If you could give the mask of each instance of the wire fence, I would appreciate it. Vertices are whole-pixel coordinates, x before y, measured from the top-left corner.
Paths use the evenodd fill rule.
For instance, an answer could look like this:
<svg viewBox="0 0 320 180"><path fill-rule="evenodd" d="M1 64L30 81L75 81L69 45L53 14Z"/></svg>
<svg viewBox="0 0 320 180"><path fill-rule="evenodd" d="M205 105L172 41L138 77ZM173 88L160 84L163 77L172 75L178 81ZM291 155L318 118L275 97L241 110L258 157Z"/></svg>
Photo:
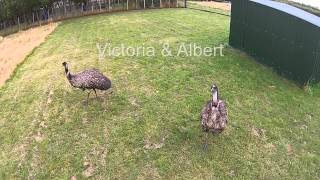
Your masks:
<svg viewBox="0 0 320 180"><path fill-rule="evenodd" d="M171 8L185 8L187 5L187 0L89 0L85 3L80 3L76 4L71 1L61 1L53 3L52 7L41 8L35 11L30 14L26 14L20 17L13 19L5 21L0 21L0 36L5 36L14 33L18 31L23 30L37 26L39 26L53 22L76 17L107 13L121 11L139 10L148 9Z"/></svg>

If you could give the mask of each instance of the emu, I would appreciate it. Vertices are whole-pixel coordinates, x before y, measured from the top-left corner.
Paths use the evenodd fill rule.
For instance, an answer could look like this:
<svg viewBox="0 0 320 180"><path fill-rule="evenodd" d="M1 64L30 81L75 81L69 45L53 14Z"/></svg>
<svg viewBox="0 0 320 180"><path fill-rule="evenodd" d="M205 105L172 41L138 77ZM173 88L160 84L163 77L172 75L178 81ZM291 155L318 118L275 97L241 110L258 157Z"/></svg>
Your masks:
<svg viewBox="0 0 320 180"><path fill-rule="evenodd" d="M73 87L81 89L84 91L87 90L85 89L89 90L87 97L87 101L86 101L88 104L89 97L92 89L95 93L96 97L98 97L96 91L97 90L101 90L105 91L111 88L112 85L111 80L96 69L92 69L86 70L76 74L71 74L70 69L69 71L68 63L64 62L62 64L64 67L66 76L69 82Z"/></svg>
<svg viewBox="0 0 320 180"><path fill-rule="evenodd" d="M211 87L212 98L203 108L201 114L201 124L202 128L205 133L205 142L204 146L205 150L207 150L208 144L208 135L209 131L211 134L216 135L222 132L226 127L227 121L228 123L228 118L227 109L225 104L224 101L220 100L219 95L218 87L214 84Z"/></svg>

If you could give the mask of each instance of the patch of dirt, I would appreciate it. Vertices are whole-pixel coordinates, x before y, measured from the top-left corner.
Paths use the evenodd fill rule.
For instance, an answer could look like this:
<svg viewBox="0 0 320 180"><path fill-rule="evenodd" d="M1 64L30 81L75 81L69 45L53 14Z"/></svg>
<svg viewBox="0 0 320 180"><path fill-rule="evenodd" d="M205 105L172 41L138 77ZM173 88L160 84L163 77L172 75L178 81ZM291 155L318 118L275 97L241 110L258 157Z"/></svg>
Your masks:
<svg viewBox="0 0 320 180"><path fill-rule="evenodd" d="M47 101L47 105L51 104L53 95L54 95L54 91L52 90L50 90Z"/></svg>
<svg viewBox="0 0 320 180"><path fill-rule="evenodd" d="M159 149L163 147L164 145L164 143L160 142L162 143L154 143L146 142L145 146L143 147L148 150Z"/></svg>
<svg viewBox="0 0 320 180"><path fill-rule="evenodd" d="M291 144L287 144L287 151L288 155L293 155L294 153L293 146Z"/></svg>
<svg viewBox="0 0 320 180"><path fill-rule="evenodd" d="M226 2L222 2L206 1L199 1L195 2L195 3L202 6L205 6L213 8L221 9L225 11L231 11L231 3Z"/></svg>
<svg viewBox="0 0 320 180"><path fill-rule="evenodd" d="M146 141L145 139L145 142L144 149L151 150L158 149L162 148L165 144L166 137L164 137L160 140L162 141L158 143L154 143L150 142L151 141L147 139Z"/></svg>
<svg viewBox="0 0 320 180"><path fill-rule="evenodd" d="M106 159L108 152L107 148L106 148L102 146L97 146L99 147L95 147L84 157L84 161L83 163L84 169L82 173L83 176L87 178L94 176L96 176L95 173L95 172L99 172L101 169L105 169L106 163Z"/></svg>
<svg viewBox="0 0 320 180"><path fill-rule="evenodd" d="M276 153L277 149L277 147L272 143L268 143L264 145L265 151L271 154L272 154Z"/></svg>
<svg viewBox="0 0 320 180"><path fill-rule="evenodd" d="M276 146L274 144L270 143L267 144L263 146L267 149L275 150L276 148Z"/></svg>
<svg viewBox="0 0 320 180"><path fill-rule="evenodd" d="M0 55L0 87L4 84L6 80L10 78L10 76L18 64L22 62L28 54L30 54L34 48L40 45L50 33L52 33L59 23L52 23L44 26L37 27L16 33L3 38L2 41L0 37L0 50L1 48Z"/></svg>
<svg viewBox="0 0 320 180"><path fill-rule="evenodd" d="M83 174L83 176L88 178L89 177L93 176L95 169L95 168L91 162L84 162L84 164L83 164L85 168L85 169L82 174Z"/></svg>
<svg viewBox="0 0 320 180"><path fill-rule="evenodd" d="M311 114L306 114L305 119L305 121L312 121L313 115Z"/></svg>
<svg viewBox="0 0 320 180"><path fill-rule="evenodd" d="M265 138L265 130L263 129L258 128L254 127L252 127L251 130L251 134L256 137L261 138Z"/></svg>
<svg viewBox="0 0 320 180"><path fill-rule="evenodd" d="M44 121L41 121L40 126L39 124L40 128L47 128L47 126Z"/></svg>
<svg viewBox="0 0 320 180"><path fill-rule="evenodd" d="M233 177L235 176L235 171L234 170L230 170L228 173L228 176Z"/></svg>
<svg viewBox="0 0 320 180"><path fill-rule="evenodd" d="M40 130L35 136L34 134L34 138L36 142L42 142L44 140L44 136L45 135L41 134Z"/></svg>
<svg viewBox="0 0 320 180"><path fill-rule="evenodd" d="M151 164L147 164L143 169L143 170L139 175L137 178L138 180L153 179L161 179L161 176L160 176L158 171L156 167L155 166Z"/></svg>

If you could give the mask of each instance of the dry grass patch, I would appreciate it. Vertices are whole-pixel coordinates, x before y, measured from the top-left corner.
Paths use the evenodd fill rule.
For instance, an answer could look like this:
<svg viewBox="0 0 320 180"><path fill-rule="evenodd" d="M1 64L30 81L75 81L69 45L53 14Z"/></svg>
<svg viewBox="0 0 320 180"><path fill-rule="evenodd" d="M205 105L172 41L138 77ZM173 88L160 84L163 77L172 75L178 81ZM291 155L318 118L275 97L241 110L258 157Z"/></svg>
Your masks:
<svg viewBox="0 0 320 180"><path fill-rule="evenodd" d="M195 3L202 6L206 6L212 8L220 9L226 11L231 11L231 3L226 2L222 2L206 1L194 1L194 3Z"/></svg>
<svg viewBox="0 0 320 180"><path fill-rule="evenodd" d="M28 54L30 54L34 48L40 45L50 33L52 33L58 25L57 23L52 23L47 25L30 29L28 30L19 32L11 35L4 38L0 36L0 50L1 48L0 55L0 85L1 87L10 76L18 64L22 62Z"/></svg>

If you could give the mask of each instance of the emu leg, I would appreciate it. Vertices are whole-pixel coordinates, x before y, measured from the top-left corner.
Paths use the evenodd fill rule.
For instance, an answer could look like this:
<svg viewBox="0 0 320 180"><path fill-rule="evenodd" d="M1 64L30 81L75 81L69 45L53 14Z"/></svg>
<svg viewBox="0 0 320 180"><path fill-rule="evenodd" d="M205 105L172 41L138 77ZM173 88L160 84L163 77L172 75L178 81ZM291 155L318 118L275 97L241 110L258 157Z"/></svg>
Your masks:
<svg viewBox="0 0 320 180"><path fill-rule="evenodd" d="M87 100L86 102L88 105L89 99L89 98L91 91L89 91L87 96Z"/></svg>
<svg viewBox="0 0 320 180"><path fill-rule="evenodd" d="M96 97L97 98L98 98L97 93L95 89L93 89L95 93Z"/></svg>
<svg viewBox="0 0 320 180"><path fill-rule="evenodd" d="M207 151L208 149L208 132L205 132L204 143L204 150Z"/></svg>

